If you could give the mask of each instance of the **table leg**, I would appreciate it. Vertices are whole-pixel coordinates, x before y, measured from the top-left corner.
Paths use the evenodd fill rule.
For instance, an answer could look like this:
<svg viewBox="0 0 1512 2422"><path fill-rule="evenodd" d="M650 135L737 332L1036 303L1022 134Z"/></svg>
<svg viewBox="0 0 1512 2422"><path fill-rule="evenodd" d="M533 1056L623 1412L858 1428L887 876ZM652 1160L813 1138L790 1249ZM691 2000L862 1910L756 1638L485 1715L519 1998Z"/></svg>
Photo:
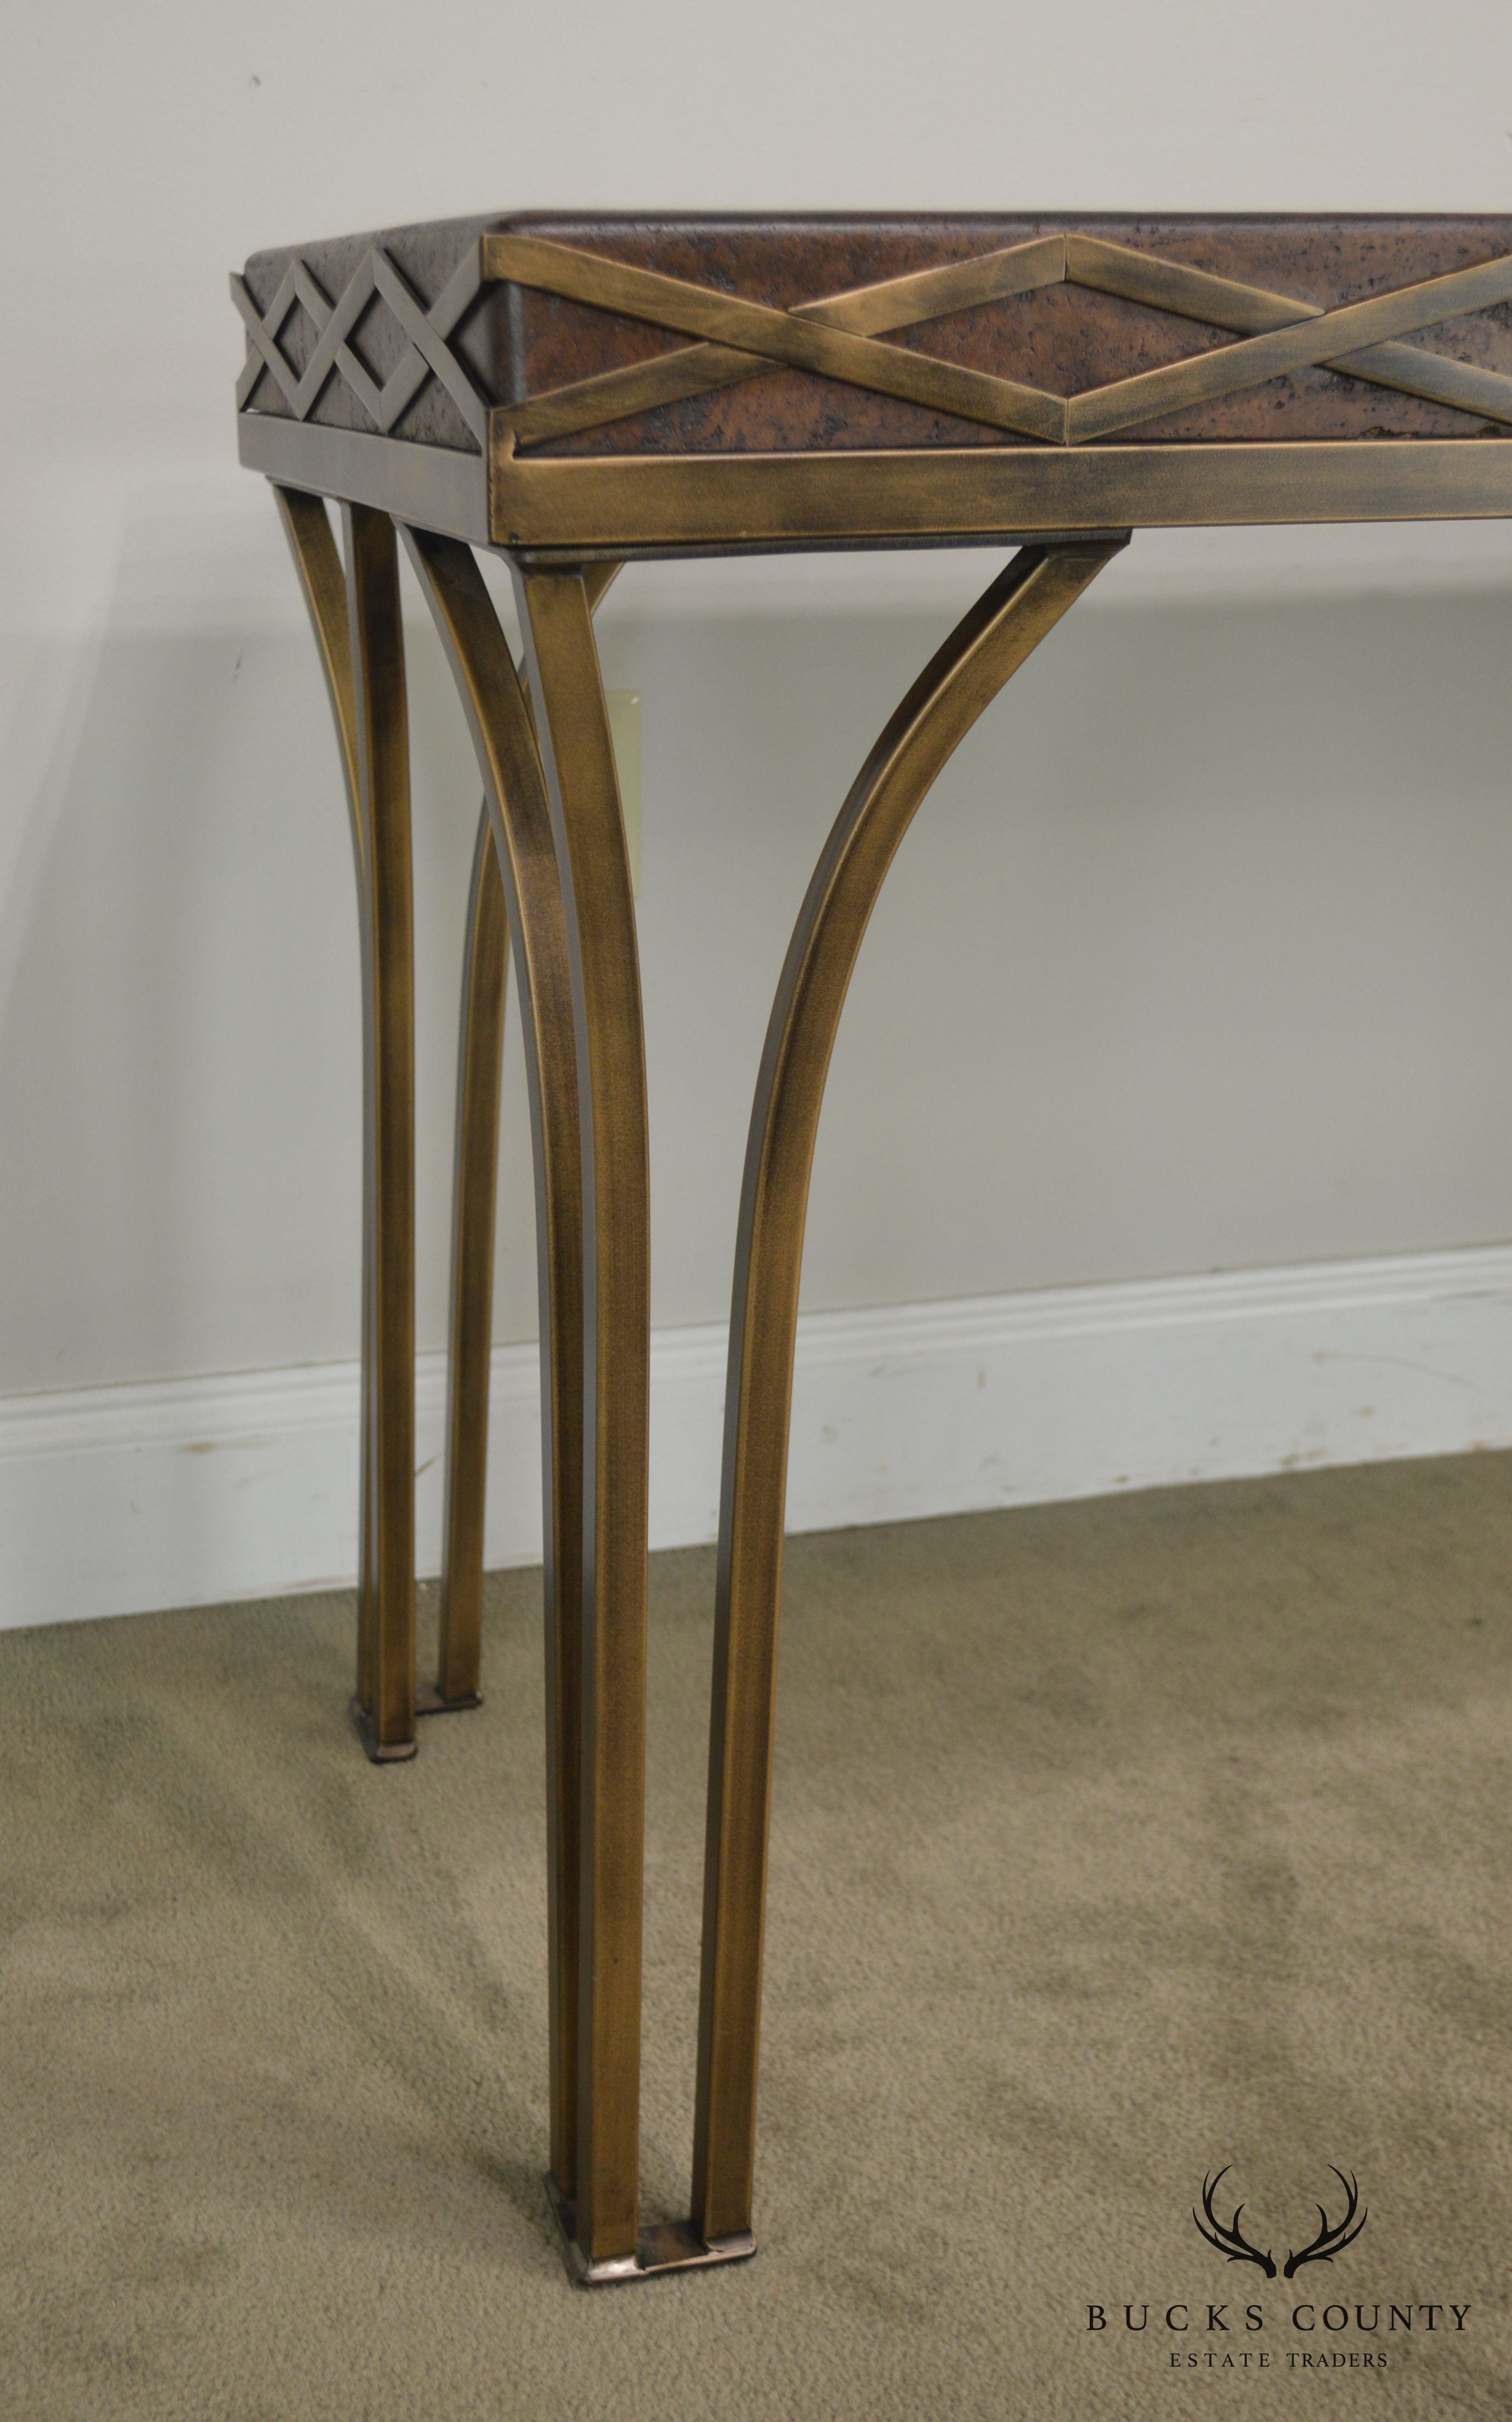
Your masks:
<svg viewBox="0 0 1512 2422"><path fill-rule="evenodd" d="M345 507L348 567L344 576L323 498L276 485L274 491L307 606L330 696L349 803L358 904L363 999L363 1229L357 1691L353 1711L370 1758L384 1763L414 1754L413 994L406 712L395 546L383 515Z"/></svg>
<svg viewBox="0 0 1512 2422"><path fill-rule="evenodd" d="M417 530L405 530L406 543L449 656L482 774L518 980L535 1172L543 1399L546 1626L551 2174L559 2196L576 2197L579 2177L580 1733L582 1606L584 1309L579 1117L566 905L548 800L528 702L475 558L465 544Z"/></svg>
<svg viewBox="0 0 1512 2422"><path fill-rule="evenodd" d="M869 918L898 843L937 774L999 690L1125 540L1104 543L1022 549L957 626L890 719L858 776L823 850L792 938L770 1020L753 1109L739 1219L730 1347L717 1582L692 2221L706 2244L750 2243L761 1986L777 1643L795 1329L810 1174L825 1081L844 997Z"/></svg>
<svg viewBox="0 0 1512 2422"><path fill-rule="evenodd" d="M567 2225L581 2276L633 2276L638 2268L638 2114L644 1738L649 1338L649 1178L643 1042L632 889L608 724L592 633L591 593L580 572L515 570L537 729L568 913L567 931L581 1137L584 1276L583 1446L584 1466L577 2175Z"/></svg>
<svg viewBox="0 0 1512 2422"><path fill-rule="evenodd" d="M480 1650L498 1121L509 952L508 913L489 801L485 798L475 848L465 946L458 1075L446 1450L446 1505L437 1679L433 1692L419 1692L419 1713L477 1706L480 1695Z"/></svg>
<svg viewBox="0 0 1512 2422"><path fill-rule="evenodd" d="M364 506L343 505L358 799L367 857L365 983L370 1227L369 1313L367 1574L360 1590L358 1671L353 1716L370 1757L378 1762L413 1755L415 1748L414 1089L412 892L407 709L395 534L388 517Z"/></svg>
<svg viewBox="0 0 1512 2422"><path fill-rule="evenodd" d="M493 811L485 795L474 858L463 984L456 1130L447 1439L446 1518L437 1683L433 1691L420 1691L417 1712L429 1713L480 1705L492 1293L499 1102L509 949L508 909L493 832ZM621 569L613 562L592 566L588 581L591 603L596 606Z"/></svg>

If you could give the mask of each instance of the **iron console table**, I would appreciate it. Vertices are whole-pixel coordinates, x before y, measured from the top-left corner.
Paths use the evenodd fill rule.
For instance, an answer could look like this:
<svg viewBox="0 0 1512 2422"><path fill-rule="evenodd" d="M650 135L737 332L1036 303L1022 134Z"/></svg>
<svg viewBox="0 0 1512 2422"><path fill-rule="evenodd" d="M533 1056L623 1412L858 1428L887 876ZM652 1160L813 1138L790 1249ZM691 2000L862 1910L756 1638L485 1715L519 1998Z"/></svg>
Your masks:
<svg viewBox="0 0 1512 2422"><path fill-rule="evenodd" d="M412 1754L417 1714L477 1703L495 1159L506 961L512 948L527 1044L542 1298L550 1902L551 2190L575 2276L608 2282L750 2253L757 2052L776 1643L794 1331L810 1165L830 1049L861 936L894 850L935 775L997 692L1137 527L1512 516L1512 218L724 217L511 214L393 230L255 255L231 285L248 337L238 397L241 460L274 482L323 656L349 790L363 947L366 1118L361 1567L356 1719L373 1758ZM783 967L757 1084L737 1234L722 1486L692 2219L642 2231L638 2201L648 1391L647 1130L639 986L630 880L591 614L622 562L662 555L972 543L1018 549L921 674L865 763L820 856ZM407 747L396 534L402 537L447 647L487 794L473 873L460 1060L442 1657L435 1691L417 1692L414 1656L412 1004ZM502 552L517 585L525 664L516 669L472 550ZM342 503L344 573L325 503Z"/></svg>

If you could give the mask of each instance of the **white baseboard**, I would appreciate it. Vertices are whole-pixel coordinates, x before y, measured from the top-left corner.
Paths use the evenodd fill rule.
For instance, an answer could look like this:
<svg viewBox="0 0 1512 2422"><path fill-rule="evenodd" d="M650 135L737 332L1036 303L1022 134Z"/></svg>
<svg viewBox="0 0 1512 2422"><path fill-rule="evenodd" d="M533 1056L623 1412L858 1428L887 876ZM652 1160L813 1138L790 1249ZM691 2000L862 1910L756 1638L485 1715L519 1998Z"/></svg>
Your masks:
<svg viewBox="0 0 1512 2422"><path fill-rule="evenodd" d="M798 1532L1304 1467L1512 1445L1512 1249L1496 1247L1253 1272L1068 1288L806 1316L799 1322L788 1521ZM352 1580L355 1564L357 1373L345 1363L0 1399L0 1628L264 1596ZM704 1542L716 1533L726 1336L716 1325L658 1332L653 1340L653 1546ZM537 1354L532 1345L495 1352L487 1558L494 1566L540 1559ZM417 1513L422 1570L438 1564L444 1368L432 1354L417 1370Z"/></svg>

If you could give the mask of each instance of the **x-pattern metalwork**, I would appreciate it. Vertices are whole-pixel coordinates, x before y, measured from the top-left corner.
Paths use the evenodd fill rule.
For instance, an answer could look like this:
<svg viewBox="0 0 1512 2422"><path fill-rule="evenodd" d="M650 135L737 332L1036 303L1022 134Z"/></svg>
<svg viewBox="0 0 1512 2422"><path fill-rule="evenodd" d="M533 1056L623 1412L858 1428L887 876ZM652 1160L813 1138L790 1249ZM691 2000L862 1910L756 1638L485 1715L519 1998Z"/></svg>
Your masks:
<svg viewBox="0 0 1512 2422"><path fill-rule="evenodd" d="M263 371L269 373L296 419L306 419L331 376L339 372L383 432L389 432L433 374L446 389L480 447L485 439L489 403L448 341L481 289L477 251L466 251L436 302L427 311L383 246L372 246L334 304L302 259L293 260L266 312L260 313L241 275L231 275L231 292L253 345L237 387L238 407L244 409ZM398 364L381 386L369 373L349 340L374 296L387 307L409 342ZM302 306L318 330L317 343L302 373L280 348L279 338L296 304Z"/></svg>
<svg viewBox="0 0 1512 2422"><path fill-rule="evenodd" d="M1512 257L1504 257L1332 310L1093 238L1074 234L1044 238L960 263L781 310L535 238L494 235L482 239L483 271L702 338L705 343L537 397L500 417L523 447L787 365L1052 444L1075 445L1148 421L1178 407L1213 401L1302 367L1318 366L1512 424L1512 378L1394 341L1405 335L1512 299ZM1242 340L1068 398L876 340L879 334L996 299L1064 282L1110 293L1238 335Z"/></svg>
<svg viewBox="0 0 1512 2422"><path fill-rule="evenodd" d="M427 311L384 248L372 246L334 305L303 260L295 260L264 314L237 276L231 288L253 343L238 393L244 408L265 370L297 419L306 419L329 378L339 372L386 433L434 375L481 446L492 408L448 341L485 283L504 280L638 320L699 341L491 412L496 431L526 448L786 366L1048 444L1073 447L1315 366L1512 426L1512 377L1398 341L1424 329L1512 300L1512 256L1505 256L1331 309L1086 235L1058 234L783 309L559 243L508 232L486 235L465 254L439 298ZM1062 283L1104 292L1231 334L1239 340L1068 397L881 340L890 334L959 310ZM349 339L374 294L386 304L410 343L382 386L367 371ZM297 302L310 315L319 336L307 368L298 372L280 347L279 335Z"/></svg>

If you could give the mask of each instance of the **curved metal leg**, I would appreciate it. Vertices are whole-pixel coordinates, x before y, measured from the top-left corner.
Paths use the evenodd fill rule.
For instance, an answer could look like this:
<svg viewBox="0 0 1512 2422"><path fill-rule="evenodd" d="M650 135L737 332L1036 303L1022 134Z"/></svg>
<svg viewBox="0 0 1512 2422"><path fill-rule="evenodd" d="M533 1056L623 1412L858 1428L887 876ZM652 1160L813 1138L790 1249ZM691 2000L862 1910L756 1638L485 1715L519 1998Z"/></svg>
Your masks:
<svg viewBox="0 0 1512 2422"><path fill-rule="evenodd" d="M454 1177L447 1444L446 1516L437 1683L434 1691L420 1691L417 1712L429 1713L477 1706L480 1699L480 1626L483 1579L492 1294L499 1102L509 948L507 904L493 837L492 809L485 795L474 858L463 984ZM612 562L593 566L584 576L591 604L596 606L622 567Z"/></svg>
<svg viewBox="0 0 1512 2422"><path fill-rule="evenodd" d="M514 569L556 846L567 895L573 1030L580 1107L584 1269L582 1777L577 2182L567 2225L581 2275L603 2280L638 2272L638 2112L644 1738L649 1335L649 1177L643 1041L632 889L606 713L591 629L591 595L581 573Z"/></svg>
<svg viewBox="0 0 1512 2422"><path fill-rule="evenodd" d="M353 1710L370 1757L385 1762L414 1754L413 972L406 706L393 532L385 517L362 508L343 508L348 560L344 576L323 499L276 485L275 494L308 607L332 703L351 813L362 957L364 1079L362 1352L357 1689Z"/></svg>
<svg viewBox="0 0 1512 2422"><path fill-rule="evenodd" d="M434 1692L419 1693L419 1713L476 1706L480 1697L480 1648L493 1277L499 1106L509 953L508 915L490 805L485 797L478 832L471 883L464 971L456 1127L447 1425L446 1502L437 1678Z"/></svg>
<svg viewBox="0 0 1512 2422"><path fill-rule="evenodd" d="M1120 546L1119 539L1021 551L958 625L890 719L847 797L816 868L787 954L769 1025L754 1102L740 1209L730 1345L718 1568L692 2222L707 2243L750 2242L756 2087L776 1654L794 1341L810 1172L827 1064L851 974L871 911L900 840L937 774L1000 687Z"/></svg>
<svg viewBox="0 0 1512 2422"><path fill-rule="evenodd" d="M408 529L405 540L450 661L482 773L514 954L525 1038L536 1190L543 1429L547 1715L552 2176L560 2194L572 2199L578 2189L578 2037L583 1467L583 1264L579 1121L566 909L541 763L527 701L477 562L465 544ZM482 1152L464 1145L458 1157L481 1167Z"/></svg>
<svg viewBox="0 0 1512 2422"><path fill-rule="evenodd" d="M414 1120L413 925L407 716L396 541L389 518L366 507L343 505L359 800L368 857L366 998L369 1022L369 1159L372 1184L369 1480L370 1585L364 1593L354 1718L370 1756L379 1761L413 1755L415 1747Z"/></svg>
<svg viewBox="0 0 1512 2422"><path fill-rule="evenodd" d="M368 855L356 759L355 716L345 578L324 501L316 495L273 485L273 492L302 587L325 680L339 749L351 825L362 962L363 1019L363 1222L361 1284L359 1505L359 1640L366 1636L370 1617L371 1581L370 1456L370 1449L372 1187L369 1058L370 1040L368 1012Z"/></svg>

